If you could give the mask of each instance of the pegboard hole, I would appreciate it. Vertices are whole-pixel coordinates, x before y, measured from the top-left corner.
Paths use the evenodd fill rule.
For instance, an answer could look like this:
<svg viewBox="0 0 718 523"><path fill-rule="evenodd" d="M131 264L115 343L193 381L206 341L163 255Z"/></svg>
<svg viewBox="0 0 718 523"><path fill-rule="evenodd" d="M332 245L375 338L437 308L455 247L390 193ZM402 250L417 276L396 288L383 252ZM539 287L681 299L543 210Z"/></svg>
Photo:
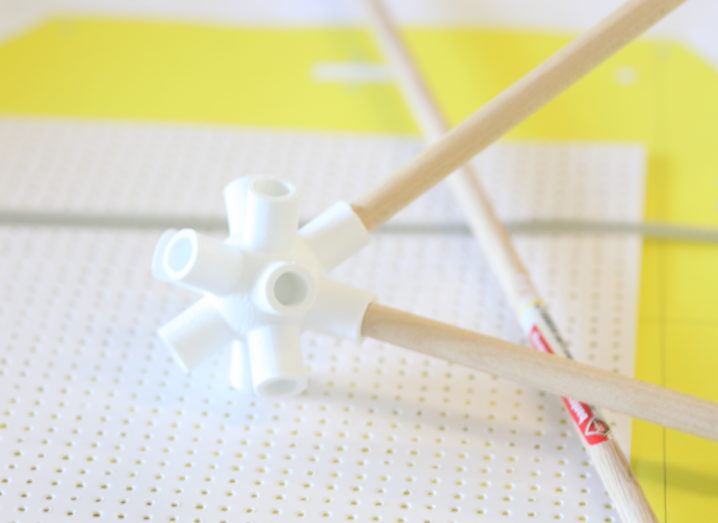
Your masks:
<svg viewBox="0 0 718 523"><path fill-rule="evenodd" d="M298 389L303 388L303 384L302 380L296 380L291 378L287 378L277 377L279 378L268 379L257 385L257 394L263 397L279 397L293 394Z"/></svg>

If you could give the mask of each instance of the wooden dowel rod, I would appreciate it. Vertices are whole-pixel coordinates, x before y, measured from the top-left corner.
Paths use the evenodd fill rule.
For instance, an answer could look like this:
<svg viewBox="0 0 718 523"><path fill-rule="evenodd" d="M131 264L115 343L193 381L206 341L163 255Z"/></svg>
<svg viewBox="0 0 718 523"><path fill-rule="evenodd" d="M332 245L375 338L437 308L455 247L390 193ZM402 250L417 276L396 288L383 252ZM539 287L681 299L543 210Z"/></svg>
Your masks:
<svg viewBox="0 0 718 523"><path fill-rule="evenodd" d="M550 393L573 398L678 430L718 441L718 404L576 362L568 359L552 357L515 344L378 304L370 304L365 315L362 330L363 335L420 353L489 373L525 386L536 388Z"/></svg>
<svg viewBox="0 0 718 523"><path fill-rule="evenodd" d="M488 103L433 145L410 164L396 173L383 185L356 201L353 206L366 227L372 231L497 139L575 82L619 49L653 25L686 0L630 0L601 23L581 36Z"/></svg>
<svg viewBox="0 0 718 523"><path fill-rule="evenodd" d="M540 307L541 299L508 233L499 220L489 198L469 163L449 178L448 182L486 258L505 291L525 334L537 350L546 350L535 344L538 340L532 333L534 328L543 333L542 341L549 344L551 352L566 357L570 357L567 346L562 340L552 319L543 323L523 320L528 308ZM577 433L622 521L626 522L653 523L658 521L622 450L610 433L595 434L593 427L609 427L594 407L584 404L579 407L590 414L592 424L571 414L571 400L563 400ZM438 139L446 132L448 127L436 101L432 95L381 0L365 0L366 12L376 38L392 69L411 110L429 142ZM540 313L532 316L540 320Z"/></svg>
<svg viewBox="0 0 718 523"><path fill-rule="evenodd" d="M461 170L447 180L473 232L480 244L503 288L508 294L509 302L515 307L523 307L527 300L535 299L537 295L527 270L513 246L511 238L494 212L489 198L470 164L466 164ZM430 144L438 140L447 133L448 125L420 72L406 49L396 28L380 0L365 0L365 10L375 36L391 68L412 113Z"/></svg>

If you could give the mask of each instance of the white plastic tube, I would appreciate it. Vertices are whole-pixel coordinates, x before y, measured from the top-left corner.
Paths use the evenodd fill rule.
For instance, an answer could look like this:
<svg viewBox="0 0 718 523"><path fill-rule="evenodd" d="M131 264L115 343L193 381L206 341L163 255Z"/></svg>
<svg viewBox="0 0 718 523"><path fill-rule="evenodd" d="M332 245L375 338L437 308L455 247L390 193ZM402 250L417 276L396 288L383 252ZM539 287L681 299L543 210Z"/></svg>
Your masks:
<svg viewBox="0 0 718 523"><path fill-rule="evenodd" d="M210 298L203 298L158 329L158 335L168 347L175 360L185 372L189 372L211 355L227 346L232 342L236 335L233 330L229 327L211 302Z"/></svg>
<svg viewBox="0 0 718 523"><path fill-rule="evenodd" d="M291 250L298 226L298 207L299 203L295 187L290 183L266 177L255 177L250 180L247 187L245 217L242 235L242 243L247 249L273 254L283 253Z"/></svg>
<svg viewBox="0 0 718 523"><path fill-rule="evenodd" d="M247 336L247 343L249 354L253 387L256 394L261 397L279 397L297 394L307 386L307 378L300 345L300 336L301 330L298 325L286 324L263 325L250 331Z"/></svg>
<svg viewBox="0 0 718 523"><path fill-rule="evenodd" d="M338 201L301 228L300 234L306 241L325 270L330 270L370 243L370 234L358 216L348 202Z"/></svg>
<svg viewBox="0 0 718 523"><path fill-rule="evenodd" d="M248 351L246 346L240 340L235 340L232 344L230 360L230 369L229 378L231 386L238 391L244 393L251 393L253 385L252 380L250 362Z"/></svg>
<svg viewBox="0 0 718 523"><path fill-rule="evenodd" d="M374 299L371 293L337 282L328 278L322 278L317 284L317 298L306 319L307 323L312 329L342 338L361 340L361 328L365 312L368 306Z"/></svg>
<svg viewBox="0 0 718 523"><path fill-rule="evenodd" d="M167 229L158 240L153 255L151 268L152 276L161 281L168 282L172 281L168 274L166 273L164 263L164 257L167 246L170 241L178 231L175 229Z"/></svg>
<svg viewBox="0 0 718 523"><path fill-rule="evenodd" d="M171 238L167 239L163 236L158 247L164 250L162 257L162 271L168 281L176 282L195 289L221 295L234 291L241 280L242 256L239 251L217 239L199 234L192 229L184 229L175 233Z"/></svg>
<svg viewBox="0 0 718 523"><path fill-rule="evenodd" d="M243 225L245 221L246 207L245 203L248 186L251 178L243 177L235 180L228 184L224 190L224 198L229 230L229 239L231 243L241 243Z"/></svg>

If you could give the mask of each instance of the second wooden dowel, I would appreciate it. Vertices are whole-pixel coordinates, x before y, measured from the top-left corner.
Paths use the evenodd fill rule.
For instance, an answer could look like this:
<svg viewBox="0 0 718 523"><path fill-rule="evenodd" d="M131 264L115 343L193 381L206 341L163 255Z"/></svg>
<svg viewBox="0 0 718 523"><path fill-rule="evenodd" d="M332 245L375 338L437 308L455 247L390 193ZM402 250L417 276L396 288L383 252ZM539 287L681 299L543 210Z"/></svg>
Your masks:
<svg viewBox="0 0 718 523"><path fill-rule="evenodd" d="M371 230L375 229L455 170L563 91L619 49L653 25L686 0L630 0L597 26L575 40L485 105L443 137L407 166L396 173L383 184L352 205L366 227Z"/></svg>
<svg viewBox="0 0 718 523"><path fill-rule="evenodd" d="M573 398L631 416L710 439L718 440L718 404L569 360L535 352L525 347L378 304L371 304L365 314L362 335L508 379L522 385Z"/></svg>

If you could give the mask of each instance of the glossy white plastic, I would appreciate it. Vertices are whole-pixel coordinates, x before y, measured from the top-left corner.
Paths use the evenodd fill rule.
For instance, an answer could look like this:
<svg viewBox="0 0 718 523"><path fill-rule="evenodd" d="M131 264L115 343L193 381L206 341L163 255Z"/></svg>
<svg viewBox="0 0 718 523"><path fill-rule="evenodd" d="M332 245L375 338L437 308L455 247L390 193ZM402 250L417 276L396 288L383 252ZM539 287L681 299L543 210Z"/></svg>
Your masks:
<svg viewBox="0 0 718 523"><path fill-rule="evenodd" d="M370 294L328 278L325 273L369 243L369 234L350 206L343 202L337 203L298 231L298 199L295 187L288 183L267 177L244 177L229 183L224 192L230 235L225 241L202 235L191 229L169 230L162 235L156 246L152 267L154 277L203 293L203 298L159 329L158 333L181 367L188 372L217 351L232 347L230 381L236 389L245 390L251 386L257 395L273 397L296 394L306 388L307 380L300 344L300 334L306 327L347 338L359 339L364 311L373 298Z"/></svg>

